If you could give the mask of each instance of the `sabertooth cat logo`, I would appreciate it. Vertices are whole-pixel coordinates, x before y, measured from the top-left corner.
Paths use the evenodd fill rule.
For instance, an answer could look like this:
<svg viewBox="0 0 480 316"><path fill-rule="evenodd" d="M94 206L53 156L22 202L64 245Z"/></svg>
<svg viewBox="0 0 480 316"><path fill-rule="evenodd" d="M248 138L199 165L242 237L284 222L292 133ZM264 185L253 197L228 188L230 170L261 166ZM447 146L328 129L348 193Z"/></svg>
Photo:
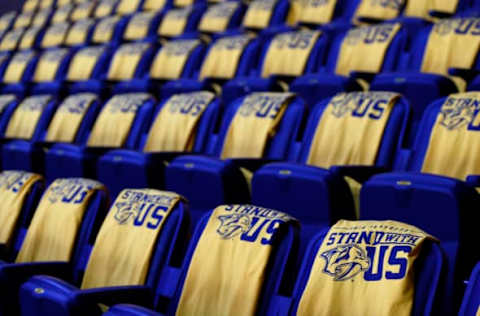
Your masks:
<svg viewBox="0 0 480 316"><path fill-rule="evenodd" d="M218 229L217 228L217 233L224 239L231 239L249 230L251 224L251 220L249 216L244 214L234 214L230 215L223 215L218 217L221 223Z"/></svg>
<svg viewBox="0 0 480 316"><path fill-rule="evenodd" d="M323 272L333 277L335 281L343 281L351 279L360 273L369 269L370 265L370 260L363 249L356 245L344 245L335 247L320 254L320 255L326 262Z"/></svg>

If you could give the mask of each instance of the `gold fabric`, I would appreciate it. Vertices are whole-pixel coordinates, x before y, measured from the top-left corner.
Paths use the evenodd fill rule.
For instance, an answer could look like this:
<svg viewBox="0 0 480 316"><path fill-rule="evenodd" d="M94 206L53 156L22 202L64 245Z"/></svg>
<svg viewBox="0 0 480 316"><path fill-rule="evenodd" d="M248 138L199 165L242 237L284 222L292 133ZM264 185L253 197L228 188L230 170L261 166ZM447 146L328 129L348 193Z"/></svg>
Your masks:
<svg viewBox="0 0 480 316"><path fill-rule="evenodd" d="M42 28L43 27L29 27L31 28L27 29L23 35L19 45L19 48L23 50L26 49L32 49L33 47L38 34Z"/></svg>
<svg viewBox="0 0 480 316"><path fill-rule="evenodd" d="M0 30L5 30L9 28L11 24L15 19L16 15L16 12L14 11L10 12L8 12L4 14L0 17Z"/></svg>
<svg viewBox="0 0 480 316"><path fill-rule="evenodd" d="M274 136L281 121L286 108L293 98L295 94L287 93L264 92L266 93L253 93L246 96L234 116L225 137L221 155L221 159L234 158L262 158L268 141Z"/></svg>
<svg viewBox="0 0 480 316"><path fill-rule="evenodd" d="M200 43L200 41L196 39L187 39L183 40L177 40L168 42L164 44L157 54L150 69L150 74L151 78L172 80L181 78L182 73L185 65L191 53Z"/></svg>
<svg viewBox="0 0 480 316"><path fill-rule="evenodd" d="M34 73L33 80L35 82L50 82L55 80L58 70L63 60L68 53L68 49L54 49L45 51L41 56L36 66L36 69Z"/></svg>
<svg viewBox="0 0 480 316"><path fill-rule="evenodd" d="M142 57L146 50L150 48L150 44L148 43L136 42L138 43L133 43L123 44L116 52L113 57L108 73L107 78L111 80L128 80L133 78L138 65Z"/></svg>
<svg viewBox="0 0 480 316"><path fill-rule="evenodd" d="M100 190L106 190L104 186L96 181L78 178L69 178L65 179L58 179L53 182L45 193L40 201L29 228L26 236L16 260L17 263L47 261L70 261L74 250L76 240L82 223L82 219L90 201L94 193Z"/></svg>
<svg viewBox="0 0 480 316"><path fill-rule="evenodd" d="M25 30L24 28L18 28L10 31L5 34L2 39L0 43L0 51L6 51L15 50L21 39L23 34L24 34Z"/></svg>
<svg viewBox="0 0 480 316"><path fill-rule="evenodd" d="M182 197L175 193L150 189L126 189L119 194L101 227L97 237L85 271L81 287L83 289L101 287L132 285L143 285L146 279L157 239L162 230L165 220L172 212Z"/></svg>
<svg viewBox="0 0 480 316"><path fill-rule="evenodd" d="M0 243L5 245L10 246L13 241L14 233L19 218L28 194L30 194L35 184L43 180L42 176L35 174L22 171L3 171L0 175L0 197L2 201L0 208L0 220L2 224L2 228L0 231Z"/></svg>
<svg viewBox="0 0 480 316"><path fill-rule="evenodd" d="M62 45L68 32L70 26L68 22L64 22L66 23L58 23L51 26L46 31L41 43L41 47L44 48L48 48Z"/></svg>
<svg viewBox="0 0 480 316"><path fill-rule="evenodd" d="M310 148L307 164L325 168L337 165L374 165L377 155L390 114L400 95L395 93L385 92L353 92L338 94L330 101L317 126Z"/></svg>
<svg viewBox="0 0 480 316"><path fill-rule="evenodd" d="M393 315L404 316L411 315L413 305L415 288L415 281L418 271L416 263L419 258L426 241L435 239L426 233L413 226L393 221L349 221L341 220L331 228L317 251L305 289L302 294L297 311L297 316L324 315L355 315L359 316L382 315Z"/></svg>
<svg viewBox="0 0 480 316"><path fill-rule="evenodd" d="M239 5L237 2L229 1L216 4L208 8L206 12L202 17L200 21L198 29L203 32L213 33L218 32L222 32L226 30L229 22L232 16L237 9Z"/></svg>
<svg viewBox="0 0 480 316"><path fill-rule="evenodd" d="M25 12L18 15L15 20L14 27L15 28L24 28L30 26L31 23L34 17L34 12Z"/></svg>
<svg viewBox="0 0 480 316"><path fill-rule="evenodd" d="M22 8L23 12L28 12L36 10L39 4L40 0L29 0L25 1Z"/></svg>
<svg viewBox="0 0 480 316"><path fill-rule="evenodd" d="M69 31L65 40L65 44L71 46L80 45L86 43L88 33L91 27L94 25L95 21L91 19L87 19L83 20L80 20L73 24Z"/></svg>
<svg viewBox="0 0 480 316"><path fill-rule="evenodd" d="M224 205L216 208L211 215L201 235L192 257L185 280L175 316L206 315L212 316L229 315L256 315L270 259L273 251L272 242L278 234L277 232L288 222L296 221L287 214L274 210L248 205Z"/></svg>
<svg viewBox="0 0 480 316"><path fill-rule="evenodd" d="M341 45L339 56L337 61L336 74L348 76L351 71L359 71L364 72L377 73L381 70L385 56L389 47L395 36L401 27L399 23L391 24L392 23L388 23L371 26L360 27L349 30Z"/></svg>
<svg viewBox="0 0 480 316"><path fill-rule="evenodd" d="M162 36L169 36L173 37L174 36L181 35L184 31L187 24L187 21L192 11L192 7L184 7L186 8L173 9L169 10L164 17L161 22L157 33Z"/></svg>
<svg viewBox="0 0 480 316"><path fill-rule="evenodd" d="M406 0L362 0L356 10L354 20L358 23L363 18L371 19L376 20L387 20L396 18L400 13L404 5Z"/></svg>
<svg viewBox="0 0 480 316"><path fill-rule="evenodd" d="M150 130L144 149L147 152L187 152L192 150L195 142L197 128L203 113L215 97L212 92L201 91L174 95L168 99L157 116Z"/></svg>
<svg viewBox="0 0 480 316"><path fill-rule="evenodd" d="M103 46L92 46L83 48L76 53L72 59L66 76L67 80L74 81L85 81L91 78L93 70L97 64L99 58L104 52L106 48Z"/></svg>
<svg viewBox="0 0 480 316"><path fill-rule="evenodd" d="M274 10L278 0L253 0L249 5L245 15L242 23L244 27L256 29L262 29L268 27L271 18Z"/></svg>
<svg viewBox="0 0 480 316"><path fill-rule="evenodd" d="M39 3L39 8L42 9L48 8L53 6L53 4L54 0L41 0Z"/></svg>
<svg viewBox="0 0 480 316"><path fill-rule="evenodd" d="M7 126L7 129L5 135L8 138L24 139L29 140L33 135L43 111L51 99L51 95L39 95L28 97L21 102L14 112Z"/></svg>
<svg viewBox="0 0 480 316"><path fill-rule="evenodd" d="M480 170L478 160L480 141L480 116L477 114L480 107L480 92L468 92L449 96L443 105L440 112L437 117L431 133L429 143L422 168L422 172L442 175L463 180L469 175L479 174Z"/></svg>
<svg viewBox="0 0 480 316"><path fill-rule="evenodd" d="M139 108L150 98L150 95L145 93L127 93L113 96L103 108L94 125L88 140L88 147L122 147L127 139L131 126L135 118Z"/></svg>
<svg viewBox="0 0 480 316"><path fill-rule="evenodd" d="M335 9L338 0L324 0L320 1L314 0L292 0L290 4L290 8L287 20L289 25L293 25L297 23L297 22L302 23L320 25L328 23L332 20Z"/></svg>
<svg viewBox="0 0 480 316"><path fill-rule="evenodd" d="M140 3L140 0L120 0L120 2L118 6L116 11L118 15L123 15L132 13L136 11Z"/></svg>
<svg viewBox="0 0 480 316"><path fill-rule="evenodd" d="M143 10L150 11L159 11L163 9L165 5L166 0L145 0L144 4L143 5Z"/></svg>
<svg viewBox="0 0 480 316"><path fill-rule="evenodd" d="M302 75L307 64L311 52L321 33L320 31L314 31L302 30L302 31L282 33L275 36L268 49L262 68L262 77L266 78L272 75L294 76L298 76Z"/></svg>
<svg viewBox="0 0 480 316"><path fill-rule="evenodd" d="M120 1L118 0L103 0L98 3L98 4L95 10L94 16L97 18L101 18L106 17L112 15L114 9L116 4Z"/></svg>
<svg viewBox="0 0 480 316"><path fill-rule="evenodd" d="M74 8L74 5L72 4L68 4L61 7L56 10L54 15L52 18L52 22L55 23L62 23L67 21L70 15Z"/></svg>
<svg viewBox="0 0 480 316"><path fill-rule="evenodd" d="M120 17L116 16L112 16L112 17L103 18L97 25L94 30L92 38L93 42L98 43L108 43L112 39L116 25L120 21Z"/></svg>
<svg viewBox="0 0 480 316"><path fill-rule="evenodd" d="M92 103L98 99L96 95L91 93L79 93L67 97L57 109L47 130L46 141L54 142L74 143L77 132L84 118L84 117Z"/></svg>
<svg viewBox="0 0 480 316"><path fill-rule="evenodd" d="M92 13L95 7L95 2L86 2L76 6L71 15L70 18L73 21L77 21L88 18Z"/></svg>
<svg viewBox="0 0 480 316"><path fill-rule="evenodd" d="M194 4L194 1L192 0L174 0L174 3L175 7L183 7L190 6Z"/></svg>
<svg viewBox="0 0 480 316"><path fill-rule="evenodd" d="M406 5L404 15L414 17L431 18L429 11L435 11L453 14L456 12L459 0L409 0Z"/></svg>
<svg viewBox="0 0 480 316"><path fill-rule="evenodd" d="M38 12L35 16L32 23L32 26L41 27L45 26L48 20L48 18L52 12L53 11L49 8L43 10Z"/></svg>
<svg viewBox="0 0 480 316"><path fill-rule="evenodd" d="M156 15L156 12L140 12L133 15L128 24L126 30L124 34L124 39L129 40L139 40L145 38L148 34L149 27L151 22Z"/></svg>
<svg viewBox="0 0 480 316"><path fill-rule="evenodd" d="M200 75L200 79L209 78L230 79L235 76L240 59L247 45L252 39L251 35L246 34L244 35L239 35L224 37L217 40L209 50L201 68Z"/></svg>
<svg viewBox="0 0 480 316"><path fill-rule="evenodd" d="M21 52L18 52L13 56L6 69L3 79L4 83L16 83L20 82L27 67L29 62L33 59L35 55L36 55L34 51L25 51Z"/></svg>

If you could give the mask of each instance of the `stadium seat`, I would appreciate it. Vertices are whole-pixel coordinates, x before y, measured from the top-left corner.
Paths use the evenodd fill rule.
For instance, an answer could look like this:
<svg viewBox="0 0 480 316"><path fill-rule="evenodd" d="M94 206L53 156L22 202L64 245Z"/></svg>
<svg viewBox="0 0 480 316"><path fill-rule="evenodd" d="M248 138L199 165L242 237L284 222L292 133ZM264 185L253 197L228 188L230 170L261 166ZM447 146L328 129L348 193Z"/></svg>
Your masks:
<svg viewBox="0 0 480 316"><path fill-rule="evenodd" d="M249 30L259 31L271 27L280 27L285 23L290 5L288 1L280 0L255 0L250 2L246 10L245 15L242 21L242 27Z"/></svg>
<svg viewBox="0 0 480 316"><path fill-rule="evenodd" d="M9 11L11 12L7 12L0 16L0 30L6 31L6 30L10 29L13 25L14 24L17 13L14 11Z"/></svg>
<svg viewBox="0 0 480 316"><path fill-rule="evenodd" d="M288 25L296 25L307 26L313 28L317 28L323 26L329 30L329 26L348 25L352 19L358 4L358 0L348 1L333 1L323 2L319 5L314 1L308 1L292 0L288 14L287 21Z"/></svg>
<svg viewBox="0 0 480 316"><path fill-rule="evenodd" d="M214 89L213 86L225 83L228 80L238 76L246 76L256 64L257 59L257 55L260 51L259 42L253 35L247 34L241 34L237 35L229 35L224 37L220 37L215 40L208 46L206 54L200 67L200 71L196 73L194 79L185 78L165 83L162 87L162 94L165 95L210 89ZM221 97L226 104L231 102L236 98L227 98L224 92Z"/></svg>
<svg viewBox="0 0 480 316"><path fill-rule="evenodd" d="M159 0L144 0L142 4L142 10L145 11L161 11L167 9L171 7L171 1Z"/></svg>
<svg viewBox="0 0 480 316"><path fill-rule="evenodd" d="M68 179L59 179L50 185L42 197L26 231L19 242L20 246L9 260L0 261L0 291L5 298L0 303L0 310L3 315L10 315L17 314L20 310L18 299L19 286L31 277L38 274L49 274L64 277L71 277L71 266L77 274L83 265L82 259L88 251L89 243L95 236L106 213L108 200L107 194L103 185L93 180L74 178ZM28 183L35 181L39 176L26 173L17 174L4 180L15 180L14 184L17 188L28 189L20 187L22 180ZM5 194L13 194L9 192Z"/></svg>
<svg viewBox="0 0 480 316"><path fill-rule="evenodd" d="M15 19L15 24L14 22L13 28L24 28L30 26L31 22L32 23L34 16L34 12L30 11L28 12L23 12L17 15Z"/></svg>
<svg viewBox="0 0 480 316"><path fill-rule="evenodd" d="M0 78L3 78L5 71L8 66L12 56L10 53L6 52L0 52ZM0 81L1 83L1 79Z"/></svg>
<svg viewBox="0 0 480 316"><path fill-rule="evenodd" d="M418 134L408 162L404 168L392 173L375 175L362 187L360 212L361 218L378 220L389 219L403 221L427 230L440 239L448 257L449 289L447 302L453 306L445 307L451 312L457 309L463 290L463 282L480 258L479 253L468 250L473 246L476 235L475 223L480 219L475 207L480 200L476 190L479 171L474 161L477 148L477 121L475 108L480 99L478 93L470 93L453 95L435 102L426 110L418 130Z"/></svg>
<svg viewBox="0 0 480 316"><path fill-rule="evenodd" d="M179 86L187 92L201 90L204 86L196 82L189 84L192 79L198 76L199 69L204 57L206 48L201 40L194 38L177 38L163 43L155 54L149 70L147 70L140 77L129 80L116 83L115 90L116 93L135 91L140 92L145 91L149 91L158 95L163 98L170 96L178 90L177 86Z"/></svg>
<svg viewBox="0 0 480 316"><path fill-rule="evenodd" d="M95 20L91 19L83 19L79 20L72 24L65 38L64 45L67 46L80 46L87 45L90 43L93 32L95 25Z"/></svg>
<svg viewBox="0 0 480 316"><path fill-rule="evenodd" d="M74 22L81 20L90 18L96 7L96 2L94 1L86 1L75 6L70 16L70 20Z"/></svg>
<svg viewBox="0 0 480 316"><path fill-rule="evenodd" d="M43 38L45 32L45 28L40 26L38 27L31 27L25 30L20 42L19 41L18 49L20 50L24 50L35 49L39 48L41 39Z"/></svg>
<svg viewBox="0 0 480 316"><path fill-rule="evenodd" d="M94 17L97 18L102 18L112 16L114 16L115 11L117 6L120 1L121 0L102 0L97 3L96 9L95 7Z"/></svg>
<svg viewBox="0 0 480 316"><path fill-rule="evenodd" d="M243 16L245 9L241 2L233 1L225 1L209 6L203 15L199 23L198 30L203 33L210 34L215 33L219 33L239 27L242 21Z"/></svg>
<svg viewBox="0 0 480 316"><path fill-rule="evenodd" d="M68 3L56 9L51 21L52 21L53 24L68 22L71 15L75 7L76 6L72 3Z"/></svg>
<svg viewBox="0 0 480 316"><path fill-rule="evenodd" d="M94 243L92 239L88 240L88 250L83 254L84 266L76 268L78 273L85 269L83 275L72 282L67 279L62 279L49 276L35 276L22 285L20 292L22 315L50 315L54 314L71 315L98 315L102 313L99 302L106 306L128 302L141 304L152 300L153 290L159 279L169 276L171 270L177 270L184 256L188 233L188 205L177 193L145 189L140 190L128 189L123 191L115 201L101 227ZM114 243L123 247L111 247Z"/></svg>
<svg viewBox="0 0 480 316"><path fill-rule="evenodd" d="M192 34L196 31L201 18L206 9L206 5L197 4L195 5L189 6L181 8L173 8L167 11L164 16L158 27L157 34L162 37L169 38L179 36L183 34Z"/></svg>
<svg viewBox="0 0 480 316"><path fill-rule="evenodd" d="M22 37L26 30L26 28L17 28L9 31L5 33L3 37L1 38L0 47L0 51L12 51L16 50L20 42Z"/></svg>
<svg viewBox="0 0 480 316"><path fill-rule="evenodd" d="M92 42L96 44L106 44L111 43L116 45L120 43L123 34L128 20L126 17L112 16L108 16L99 20L95 27L92 38Z"/></svg>
<svg viewBox="0 0 480 316"><path fill-rule="evenodd" d="M41 140L45 134L57 106L57 101L53 95L38 95L25 98L15 109L9 121L8 121L4 135L4 142L2 146L2 168L5 170L20 170L41 172L43 169L43 163L41 157L41 153L35 150L33 144Z"/></svg>
<svg viewBox="0 0 480 316"><path fill-rule="evenodd" d="M207 138L212 133L217 121L220 111L220 100L211 92L202 91L190 93L174 95L164 100L157 106L148 127L140 137L138 151L126 150L115 150L106 154L99 159L98 166L98 179L107 185L112 196L116 196L123 188L141 188L145 187L162 188L163 184L165 161L170 161L169 157L183 153L202 153L206 150Z"/></svg>
<svg viewBox="0 0 480 316"><path fill-rule="evenodd" d="M119 15L125 15L133 13L141 9L141 5L146 0L120 0L116 8L116 14Z"/></svg>
<svg viewBox="0 0 480 316"><path fill-rule="evenodd" d="M76 176L96 178L96 161L99 156L109 150L116 148L120 148L133 149L138 147L139 138L147 128L148 121L150 120L155 102L154 98L150 95L145 93L131 93L112 96L103 107L91 130L87 132L87 142L81 145L63 144L56 144L50 148L46 155L45 174L48 181L56 178Z"/></svg>
<svg viewBox="0 0 480 316"><path fill-rule="evenodd" d="M477 264L472 272L472 273L468 282L468 286L466 290L460 311L458 316L473 316L477 315L480 308L479 294L480 288L479 276L480 268L480 264Z"/></svg>
<svg viewBox="0 0 480 316"><path fill-rule="evenodd" d="M134 14L130 17L124 33L122 38L127 41L146 40L156 40L156 31L158 28L163 15L161 12L148 11L144 12L142 11Z"/></svg>
<svg viewBox="0 0 480 316"><path fill-rule="evenodd" d="M435 239L416 227L393 221L340 221L333 227L318 234L312 241L305 257L294 291L293 301L286 297L280 297L276 309L272 311L271 315L317 315L332 314L345 315L351 313L374 315L391 315L395 314L416 315L436 315L443 314L438 309L438 295L441 289L443 277L443 270L446 265L441 248Z"/></svg>
<svg viewBox="0 0 480 316"><path fill-rule="evenodd" d="M26 91L25 86L31 79L37 64L38 59L38 55L35 51L31 50L21 51L14 54L10 60L3 74L1 90L2 94L13 93L20 96L24 95Z"/></svg>
<svg viewBox="0 0 480 316"><path fill-rule="evenodd" d="M175 315L264 315L275 306L272 297L278 295L289 276L291 263L295 257L295 252L298 228L297 221L288 214L251 205L224 205L216 208L204 216L197 226L181 269L169 268L158 283L156 309L164 314ZM158 315L146 309L130 305L119 305L110 309L105 315ZM244 277L248 275L248 280Z"/></svg>
<svg viewBox="0 0 480 316"><path fill-rule="evenodd" d="M54 12L51 8L47 8L46 9L42 9L42 10L37 12L32 22L31 26L38 27L44 27L49 24Z"/></svg>
<svg viewBox="0 0 480 316"><path fill-rule="evenodd" d="M64 43L70 27L70 23L66 22L58 23L52 25L48 27L43 37L40 45L43 49L47 48L56 47L63 45Z"/></svg>

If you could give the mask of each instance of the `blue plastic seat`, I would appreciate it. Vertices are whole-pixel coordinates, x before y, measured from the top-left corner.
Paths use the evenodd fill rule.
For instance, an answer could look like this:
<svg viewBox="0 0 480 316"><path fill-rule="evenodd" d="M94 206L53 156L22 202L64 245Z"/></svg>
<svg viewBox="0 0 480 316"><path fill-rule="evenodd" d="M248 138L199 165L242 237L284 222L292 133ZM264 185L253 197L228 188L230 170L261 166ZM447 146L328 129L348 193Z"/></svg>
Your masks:
<svg viewBox="0 0 480 316"><path fill-rule="evenodd" d="M83 19L77 21L72 24L65 38L64 45L72 47L73 46L81 46L90 44L94 29L96 23L94 19Z"/></svg>
<svg viewBox="0 0 480 316"><path fill-rule="evenodd" d="M255 0L249 4L244 16L242 23L242 27L250 30L259 31L271 27L273 28L282 26L286 21L288 12L290 5L288 1L282 0Z"/></svg>
<svg viewBox="0 0 480 316"><path fill-rule="evenodd" d="M221 108L220 100L216 98L213 93L206 91L175 95L169 98L162 100L155 110L148 124L148 128L143 131L136 151L130 150L114 150L102 156L98 163L98 179L107 185L112 196L116 196L121 190L127 187L132 188L138 188L149 187L162 188L163 184L165 161L170 160L168 156L174 156L187 152L201 153L205 151L209 136L214 130ZM180 114L198 118L191 131L192 145L187 144L174 146L175 140L180 143L181 139L175 138L187 127L180 125L171 126L169 132L161 134L161 138L157 144L150 140L160 127L157 122L159 115L168 118L168 112ZM171 148L182 151L177 152Z"/></svg>
<svg viewBox="0 0 480 316"><path fill-rule="evenodd" d="M119 44L127 24L128 18L119 16L106 16L106 17L99 19L96 25L92 35L92 43L97 44L107 44L111 43L115 45Z"/></svg>
<svg viewBox="0 0 480 316"><path fill-rule="evenodd" d="M36 68L38 60L39 54L32 50L28 50L26 51L21 51L14 54L10 60L3 74L2 80L3 86L2 84L1 90L2 94L8 93L12 93L21 96L25 95L27 88L26 84L30 81Z"/></svg>
<svg viewBox="0 0 480 316"><path fill-rule="evenodd" d="M12 11L10 11L5 13L0 16L0 30L5 31L11 28L13 25L14 24L17 13L18 12Z"/></svg>
<svg viewBox="0 0 480 316"><path fill-rule="evenodd" d="M460 113L453 110L460 105L462 99L470 96L453 95L451 100L442 99L433 103L426 111L418 129L418 133L409 159L405 165L396 172L374 176L364 184L361 194L360 216L364 219L392 219L410 223L430 232L440 239L448 257L448 270L449 274L446 311L457 310L463 290L462 282L467 278L474 265L480 258L477 252L468 251L475 241L475 224L478 220L476 205L479 201L475 173L471 178L459 171L457 166L451 163L445 168L432 169L432 163L439 160L444 161L461 161L468 166L466 158L475 155L463 150L475 149L475 144L470 143L476 138L475 128L466 128L473 121L474 116L460 119ZM442 148L432 138L438 132L445 131L451 135L462 129L466 130L465 142L459 143L453 148ZM465 173L476 172L467 168ZM469 101L476 100L473 96ZM448 141L447 137L442 142Z"/></svg>
<svg viewBox="0 0 480 316"><path fill-rule="evenodd" d="M138 147L138 143L140 139L140 135L144 134L150 120L155 102L154 98L150 95L145 93L130 93L112 96L103 107L91 130L87 131L87 142L79 145L69 144L56 144L50 148L46 155L45 166L45 174L48 181L58 178L68 176L87 176L90 178L96 178L96 164L98 157L107 151L117 148L133 149Z"/></svg>
<svg viewBox="0 0 480 316"><path fill-rule="evenodd" d="M68 22L73 11L75 7L75 3L68 3L56 9L51 21L53 24L60 23Z"/></svg>
<svg viewBox="0 0 480 316"><path fill-rule="evenodd" d="M49 24L51 19L53 16L54 9L53 11L52 8L46 8L37 12L32 22L31 27L44 27Z"/></svg>
<svg viewBox="0 0 480 316"><path fill-rule="evenodd" d="M35 276L22 285L20 292L22 315L43 315L50 314L75 315L79 313L85 315L100 315L102 312L98 304L111 305L128 302L141 304L152 300L158 279L169 275L170 270L178 270L184 256L188 233L188 204L174 193L158 191L150 189L136 190L124 190L114 203L99 231L97 239L88 240L82 254L82 264L74 268L75 278L57 278L50 276ZM130 251L128 248L111 249L109 242L112 239L120 243L125 243L133 246ZM136 250L133 245L140 237L148 246ZM115 256L120 264L113 268L109 267L109 255ZM145 211L136 215L132 211L135 206ZM139 261L134 261L129 257L136 253ZM143 268L140 275L138 267ZM39 294L38 288L44 289ZM115 273L119 273L115 278Z"/></svg>
<svg viewBox="0 0 480 316"><path fill-rule="evenodd" d="M84 2L77 4L73 10L70 16L70 21L75 22L83 19L87 19L91 17L92 17L94 11L95 11L97 3L96 2L84 1Z"/></svg>
<svg viewBox="0 0 480 316"><path fill-rule="evenodd" d="M124 15L131 14L141 9L143 4L146 0L120 0L116 8L116 14L119 15Z"/></svg>
<svg viewBox="0 0 480 316"><path fill-rule="evenodd" d="M168 38L179 36L186 34L192 34L196 31L201 18L207 7L205 5L197 4L180 8L172 8L168 10L165 14L156 31L156 35ZM185 21L183 24L179 21Z"/></svg>
<svg viewBox="0 0 480 316"><path fill-rule="evenodd" d="M226 32L224 31L231 30L240 26L245 10L245 6L241 2L233 1L227 1L214 4L208 7L208 8L203 15L199 23L198 29L200 32L208 34Z"/></svg>
<svg viewBox="0 0 480 316"><path fill-rule="evenodd" d="M446 263L444 259L442 250L438 243L427 240L422 244L420 252L412 267L415 272L415 278L411 280L414 284L414 289L411 315L433 315L444 314L438 308L438 299L441 289ZM278 304L276 310L272 311L272 315L297 315L300 301L306 290L306 286L312 272L314 261L319 260L326 261L322 272L334 278L340 275L344 270L339 269L332 274L332 268L350 259L337 254L348 247L340 245L335 248L333 244L330 251L339 250L329 258L328 254L320 253L321 246L327 242L328 229L326 229L313 238L303 259L303 263L293 293L293 298L283 297L277 299L284 304ZM380 247L406 249L401 243L391 243L385 246L371 246L367 247L374 250L367 254L365 250L357 246L364 254L371 258L368 270L363 269L353 273L343 274L344 278L336 282L349 282L360 287L347 289L348 295L361 297L360 291L369 287L361 287L380 279L386 289L389 282L397 282L389 285L391 287L399 284L401 272L395 274L399 262L392 259L388 261L377 263L373 257ZM328 242L336 241L337 244L343 244L340 238L335 238L332 233ZM356 256L355 264L360 265L362 260ZM365 301L364 304L375 304L375 301ZM388 273L392 273L391 279L388 279ZM400 253L403 251L392 251L391 253ZM387 224L390 222L377 222L381 225L383 223ZM356 241L351 245L356 246ZM344 235L350 235L347 231ZM336 258L337 262L331 262ZM407 260L405 257L399 260ZM367 272L371 275L367 278ZM388 295L384 299L389 300ZM355 252L354 249L349 254ZM339 291L339 295L344 294Z"/></svg>
<svg viewBox="0 0 480 316"><path fill-rule="evenodd" d="M19 41L18 49L21 50L37 49L39 46L45 32L45 31L44 27L40 26L32 26L25 30L20 42Z"/></svg>
<svg viewBox="0 0 480 316"><path fill-rule="evenodd" d="M125 31L123 35L123 40L127 41L148 40L156 40L156 31L158 27L163 16L162 12L146 11L142 11L131 15L127 24Z"/></svg>
<svg viewBox="0 0 480 316"><path fill-rule="evenodd" d="M108 197L104 187L98 182L86 179L72 178L68 179L59 179L46 190L34 214L28 214L30 225L20 227L21 233L14 252L9 258L0 262L0 291L6 299L0 303L0 311L4 314L18 314L20 307L18 300L18 294L20 286L31 277L38 274L51 274L59 276L78 278L78 275L71 275L71 271L79 272L83 265L84 257L88 251L89 243L95 236L107 210ZM64 231L61 225L54 226L48 224L56 217L64 218L62 222L72 230L70 235ZM48 246L55 249L48 253ZM25 179L29 174L22 173Z"/></svg>
<svg viewBox="0 0 480 316"><path fill-rule="evenodd" d="M110 16L114 16L116 8L120 0L102 0L97 3L97 5L93 14L95 18L102 18Z"/></svg>
<svg viewBox="0 0 480 316"><path fill-rule="evenodd" d="M480 268L480 264L477 264L472 272L472 273L468 282L468 286L464 296L463 302L458 316L475 316L478 312L480 306L479 295L480 287L479 276Z"/></svg>
<svg viewBox="0 0 480 316"><path fill-rule="evenodd" d="M1 39L0 44L0 51L12 51L16 50L20 42L22 37L26 30L26 28L17 28L9 31L5 33Z"/></svg>
<svg viewBox="0 0 480 316"><path fill-rule="evenodd" d="M13 28L22 28L30 26L31 22L32 23L35 13L33 11L29 11L27 12L22 12L17 15L15 19L15 21L13 25Z"/></svg>
<svg viewBox="0 0 480 316"><path fill-rule="evenodd" d="M219 207L205 215L197 225L181 268L175 267L169 267L165 271L164 278L159 278L155 308L163 315L186 315L184 309L178 310L179 306L190 305L190 312L195 301L191 293L182 293L186 286L199 288L204 287L206 295L202 297L202 307L196 308L194 313L202 314L210 312L202 309L208 302L212 304L209 309L213 314L232 314L232 305L215 304L220 296L212 294L218 289L225 297L225 302L237 301L234 297L241 298L250 297L243 304L252 307L249 314L245 310L243 315L265 315L269 310L274 308L275 301L271 299L280 293L289 277L291 263L295 257L295 253L298 229L296 221L287 214L251 205L227 205ZM205 247L212 247L212 262L222 263L222 255L231 256L241 260L242 251L225 253L232 248L217 251L217 247L224 247L223 243L229 243L234 247L238 242L246 250L248 246L254 247L261 244L265 247L272 247L271 254L266 258L262 256L255 260L256 271L249 270L248 264L240 264L236 266L223 266L222 271L216 265L205 262L204 271L210 278L197 279L198 275L190 271L193 265L198 266L205 257L200 257L199 251ZM130 305L119 305L111 308L105 315L161 315L142 307ZM247 229L239 228L229 236L224 234L229 232L230 220L237 221L239 215L241 219L262 223ZM227 278L231 273L239 273L252 282L259 283L260 287L245 289L239 285L235 277ZM277 215L270 218L260 215L262 211L266 214L274 211ZM255 276L264 269L266 269L259 281ZM219 226L218 230L207 229L211 225ZM221 213L222 208L228 209L230 213ZM183 298L187 301L184 305L179 304ZM256 233L252 232L254 227L257 227ZM214 274L218 275L219 281L215 278Z"/></svg>
<svg viewBox="0 0 480 316"><path fill-rule="evenodd" d="M71 26L69 22L63 22L59 23L53 24L47 28L41 42L40 47L44 49L62 46L64 43L67 35Z"/></svg>

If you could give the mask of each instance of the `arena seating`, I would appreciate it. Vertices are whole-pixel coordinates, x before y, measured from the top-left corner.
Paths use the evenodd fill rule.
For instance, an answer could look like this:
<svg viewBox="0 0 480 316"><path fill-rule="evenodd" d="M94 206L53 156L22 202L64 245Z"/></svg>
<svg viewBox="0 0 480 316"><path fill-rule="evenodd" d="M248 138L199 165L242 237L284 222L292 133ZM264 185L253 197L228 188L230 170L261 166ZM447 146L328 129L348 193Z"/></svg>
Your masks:
<svg viewBox="0 0 480 316"><path fill-rule="evenodd" d="M480 309L478 295L480 252L476 250L480 179L478 160L480 141L480 0L21 0L16 11L0 13L0 278L0 315L323 315L479 315Z"/></svg>

